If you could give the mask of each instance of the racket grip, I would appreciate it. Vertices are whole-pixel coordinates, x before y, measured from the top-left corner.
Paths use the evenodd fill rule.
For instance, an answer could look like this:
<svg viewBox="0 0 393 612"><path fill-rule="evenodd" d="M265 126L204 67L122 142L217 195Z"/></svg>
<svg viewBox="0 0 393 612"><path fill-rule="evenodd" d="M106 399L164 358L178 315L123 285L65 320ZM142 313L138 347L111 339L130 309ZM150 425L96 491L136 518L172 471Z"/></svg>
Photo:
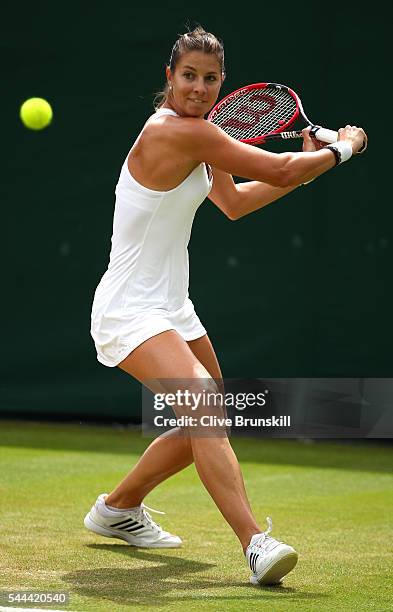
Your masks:
<svg viewBox="0 0 393 612"><path fill-rule="evenodd" d="M319 140L326 143L331 144L338 141L338 132L332 130L317 126L313 126L311 130L310 134Z"/></svg>
<svg viewBox="0 0 393 612"><path fill-rule="evenodd" d="M313 126L310 132L314 137L323 142L330 144L337 142L338 138L338 132L317 126ZM367 140L363 140L363 144L358 153L362 153L366 150L367 146Z"/></svg>

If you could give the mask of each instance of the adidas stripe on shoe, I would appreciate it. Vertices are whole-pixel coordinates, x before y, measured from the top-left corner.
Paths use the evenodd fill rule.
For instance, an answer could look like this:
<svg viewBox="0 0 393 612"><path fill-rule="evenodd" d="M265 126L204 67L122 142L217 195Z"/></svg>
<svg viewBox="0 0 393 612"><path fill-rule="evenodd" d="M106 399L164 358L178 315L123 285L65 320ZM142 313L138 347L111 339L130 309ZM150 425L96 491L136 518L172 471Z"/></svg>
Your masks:
<svg viewBox="0 0 393 612"><path fill-rule="evenodd" d="M250 578L250 582L255 585L261 585L278 584L284 576L290 572L295 566L298 559L298 555L294 548L282 542L278 541L269 535L272 530L272 520L267 516L268 528L265 532L259 534L255 534L251 539L250 543L246 550L246 557L253 575Z"/></svg>
<svg viewBox="0 0 393 612"><path fill-rule="evenodd" d="M148 548L176 548L181 546L182 542L180 538L165 531L158 524L154 522L151 516L147 510L165 515L165 513L154 510L142 504L135 508L122 512L116 511L112 511L106 506L105 501L107 494L101 494L97 499L90 511L86 516L84 520L84 524L86 528L98 534L108 537L122 539L132 546Z"/></svg>

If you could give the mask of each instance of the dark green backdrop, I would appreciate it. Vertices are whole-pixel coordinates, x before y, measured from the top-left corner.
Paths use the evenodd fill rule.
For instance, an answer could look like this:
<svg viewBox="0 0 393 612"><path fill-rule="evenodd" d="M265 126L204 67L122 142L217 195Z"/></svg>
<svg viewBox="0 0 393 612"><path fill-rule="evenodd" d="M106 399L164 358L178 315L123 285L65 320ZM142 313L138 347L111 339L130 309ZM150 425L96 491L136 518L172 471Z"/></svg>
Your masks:
<svg viewBox="0 0 393 612"><path fill-rule="evenodd" d="M121 372L98 364L89 334L89 313L94 290L108 262L115 186L122 161L152 108L152 96L164 82L164 66L177 33L185 31L185 23L198 21L225 40L228 76L222 94L244 84L265 80L287 83L300 93L311 118L335 129L348 122L366 127L370 141L367 153L257 213L233 223L207 201L197 213L190 246L191 276L190 294L214 344L226 377L392 376L391 349L391 301L392 207L390 193L390 163L387 139L378 133L380 122L390 120L386 87L382 90L382 106L376 104L381 92L379 81L390 72L387 68L389 25L381 4L305 2L251 3L235 5L202 3L190 11L182 1L167 5L128 2L57 4L49 1L10 8L2 21L1 43L4 62L2 104L2 175L1 186L5 250L2 273L2 413L135 417L140 408L140 387ZM24 128L17 117L20 104L32 95L47 98L55 111L51 128L37 134Z"/></svg>

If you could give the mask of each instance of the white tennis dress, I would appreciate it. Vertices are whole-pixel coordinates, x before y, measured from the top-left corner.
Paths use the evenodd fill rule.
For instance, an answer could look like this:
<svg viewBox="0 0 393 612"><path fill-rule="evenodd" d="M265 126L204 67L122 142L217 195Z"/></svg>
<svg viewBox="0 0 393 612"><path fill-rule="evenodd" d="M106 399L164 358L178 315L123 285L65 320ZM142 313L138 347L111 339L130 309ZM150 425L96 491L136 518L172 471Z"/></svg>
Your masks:
<svg viewBox="0 0 393 612"><path fill-rule="evenodd" d="M148 339L166 330L175 329L187 342L207 334L201 323L188 296L189 269L187 249L195 213L210 191L212 183L208 176L205 164L198 165L177 187L165 192L148 189L138 182L130 175L126 156L115 191L116 195L109 265L95 292L91 316L91 334L95 343L98 361L107 366L114 367L139 345ZM150 120L165 114L178 116L173 110L165 108L157 111Z"/></svg>

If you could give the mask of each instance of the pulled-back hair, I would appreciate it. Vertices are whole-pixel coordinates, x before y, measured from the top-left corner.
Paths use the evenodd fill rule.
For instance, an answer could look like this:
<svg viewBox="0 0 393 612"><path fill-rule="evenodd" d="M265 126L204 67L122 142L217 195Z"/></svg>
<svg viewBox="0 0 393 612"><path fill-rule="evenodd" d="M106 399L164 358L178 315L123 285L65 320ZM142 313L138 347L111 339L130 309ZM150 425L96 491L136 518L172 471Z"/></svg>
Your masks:
<svg viewBox="0 0 393 612"><path fill-rule="evenodd" d="M215 55L220 66L221 72L225 77L224 53L224 47L222 41L217 38L214 34L205 31L203 27L198 25L195 29L179 36L172 49L168 66L173 74L179 61L183 54L194 51L200 51L207 54ZM154 106L156 110L163 105L167 99L169 91L168 83L163 90L157 93L154 100Z"/></svg>

